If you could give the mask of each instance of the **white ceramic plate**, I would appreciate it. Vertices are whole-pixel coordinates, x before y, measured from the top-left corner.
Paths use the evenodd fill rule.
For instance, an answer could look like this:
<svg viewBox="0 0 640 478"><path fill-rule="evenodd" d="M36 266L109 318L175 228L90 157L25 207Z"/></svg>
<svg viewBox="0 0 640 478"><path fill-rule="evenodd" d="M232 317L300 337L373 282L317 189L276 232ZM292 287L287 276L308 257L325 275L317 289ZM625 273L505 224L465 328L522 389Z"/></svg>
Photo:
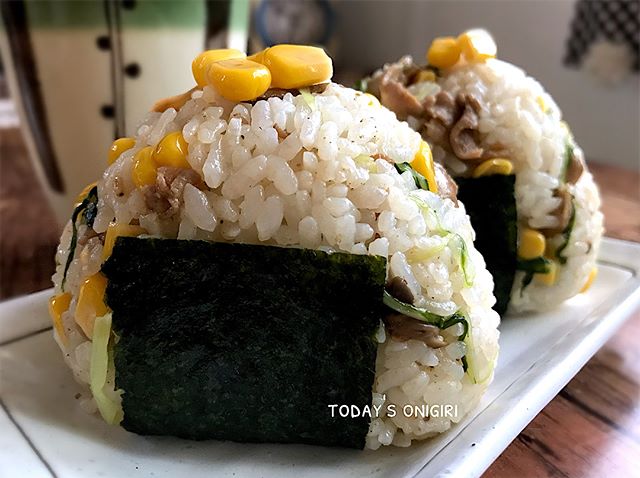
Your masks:
<svg viewBox="0 0 640 478"><path fill-rule="evenodd" d="M541 409L545 406L640 304L640 244L606 239L603 244L598 278L588 293L574 298L553 312L525 317L508 317L501 325L501 354L494 381L476 410L461 423L439 437L404 449L388 447L374 452L296 445L256 445L214 441L194 442L171 438L141 437L107 425L97 417L83 412L73 397L81 390L71 376L52 337L45 305L50 291L0 303L0 476L108 477L217 476L302 476L325 477L348 476L479 476Z"/></svg>

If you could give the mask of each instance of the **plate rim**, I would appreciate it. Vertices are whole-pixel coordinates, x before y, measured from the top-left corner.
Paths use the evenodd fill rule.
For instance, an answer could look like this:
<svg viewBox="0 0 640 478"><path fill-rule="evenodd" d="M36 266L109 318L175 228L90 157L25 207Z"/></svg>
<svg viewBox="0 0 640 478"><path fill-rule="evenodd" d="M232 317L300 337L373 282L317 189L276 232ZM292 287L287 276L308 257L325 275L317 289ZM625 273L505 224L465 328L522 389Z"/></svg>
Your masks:
<svg viewBox="0 0 640 478"><path fill-rule="evenodd" d="M528 368L488 403L483 404L481 410L462 426L449 430L450 438L413 476L417 478L436 476L476 477L481 475L533 419L577 373L586 363L640 306L640 243L604 237L602 242L598 263L630 272L631 276L612 294L580 320L576 326L569 330ZM0 334L0 347L43 333L51 329L47 314L43 314L36 320L27 321L18 333ZM0 318L30 302L37 305L34 310L43 308L53 289L46 289L29 295L24 295L0 302ZM0 414L6 415L21 436L23 443L53 478L58 476L34 445L28 435L12 415L0 394ZM508 409L504 409L505 400L512 404Z"/></svg>

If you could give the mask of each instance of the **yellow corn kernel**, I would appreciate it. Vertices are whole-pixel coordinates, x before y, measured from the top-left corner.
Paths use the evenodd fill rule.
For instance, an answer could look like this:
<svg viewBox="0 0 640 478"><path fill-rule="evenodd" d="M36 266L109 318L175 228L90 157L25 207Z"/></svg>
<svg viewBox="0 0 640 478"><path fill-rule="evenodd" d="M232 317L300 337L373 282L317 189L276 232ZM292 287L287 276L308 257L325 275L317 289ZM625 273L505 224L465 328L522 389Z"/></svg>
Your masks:
<svg viewBox="0 0 640 478"><path fill-rule="evenodd" d="M557 262L552 261L549 267L549 272L543 273L538 273L534 274L534 279L539 283L549 286L553 285L555 283L557 275Z"/></svg>
<svg viewBox="0 0 640 478"><path fill-rule="evenodd" d="M50 298L48 306L49 313L58 336L66 347L68 341L62 322L62 314L68 310L72 297L70 293L64 293Z"/></svg>
<svg viewBox="0 0 640 478"><path fill-rule="evenodd" d="M434 166L432 154L429 146L427 142L421 140L421 145L412 162L410 163L412 168L425 177L428 183L429 189L432 192L437 193L438 188L435 176Z"/></svg>
<svg viewBox="0 0 640 478"><path fill-rule="evenodd" d="M333 67L331 59L322 48L300 45L281 44L272 47L264 52L264 65L269 68L272 77L271 86L275 88L291 89L299 88L329 81L333 74Z"/></svg>
<svg viewBox="0 0 640 478"><path fill-rule="evenodd" d="M158 143L153 153L153 159L158 166L167 166L179 168L190 168L190 165L187 160L188 150L188 144L185 140L180 131L176 131L168 134Z"/></svg>
<svg viewBox="0 0 640 478"><path fill-rule="evenodd" d="M547 106L544 99L542 95L541 95L536 98L536 101L539 106L543 112L546 112L547 110Z"/></svg>
<svg viewBox="0 0 640 478"><path fill-rule="evenodd" d="M266 51L270 49L268 48L267 48L263 50L255 53L253 55L247 56L247 60L253 61L264 65L264 58Z"/></svg>
<svg viewBox="0 0 640 478"><path fill-rule="evenodd" d="M89 184L80 192L76 198L75 203L76 204L80 204L85 198L89 193L91 189L97 185L97 181Z"/></svg>
<svg viewBox="0 0 640 478"><path fill-rule="evenodd" d="M519 238L518 256L523 259L527 260L536 258L541 256L545 253L546 241L544 235L533 229L525 228L520 231Z"/></svg>
<svg viewBox="0 0 640 478"><path fill-rule="evenodd" d="M107 284L107 279L102 273L98 272L85 280L80 289L75 311L75 321L81 328L87 337L91 339L92 335L95 318L105 315L109 310L104 301L104 297Z"/></svg>
<svg viewBox="0 0 640 478"><path fill-rule="evenodd" d="M135 237L147 232L143 227L135 225L130 225L114 223L111 223L108 227L105 235L102 256L103 261L107 259L111 254L117 237Z"/></svg>
<svg viewBox="0 0 640 478"><path fill-rule="evenodd" d="M438 68L448 68L456 64L460 58L461 50L461 44L453 37L439 37L432 41L426 56L429 64Z"/></svg>
<svg viewBox="0 0 640 478"><path fill-rule="evenodd" d="M123 152L127 150L132 148L135 144L135 139L133 138L124 137L115 140L112 144L108 152L108 164L110 165L114 163Z"/></svg>
<svg viewBox="0 0 640 478"><path fill-rule="evenodd" d="M598 269L597 267L594 267L590 272L588 277L585 283L581 289L579 293L583 293L590 289L596 277L597 277Z"/></svg>
<svg viewBox="0 0 640 478"><path fill-rule="evenodd" d="M483 176L487 176L496 174L507 175L511 174L513 170L513 165L511 161L507 159L501 158L494 158L485 161L480 164L473 170L472 177L477 178Z"/></svg>
<svg viewBox="0 0 640 478"><path fill-rule="evenodd" d="M132 174L133 183L138 187L154 184L156 180L157 170L157 165L153 157L153 147L147 146L136 153L134 157L134 164Z"/></svg>
<svg viewBox="0 0 640 478"><path fill-rule="evenodd" d="M436 76L433 70L428 69L426 70L421 70L417 73L413 79L413 83L430 82L436 82Z"/></svg>
<svg viewBox="0 0 640 478"><path fill-rule="evenodd" d="M247 54L235 49L213 49L201 53L192 61L192 72L195 80L199 87L207 86L208 82L208 72L211 65L216 62L230 59L245 58Z"/></svg>
<svg viewBox="0 0 640 478"><path fill-rule="evenodd" d="M457 41L464 56L470 62L482 62L490 58L495 58L497 53L497 47L491 35L485 29L472 29L458 36Z"/></svg>
<svg viewBox="0 0 640 478"><path fill-rule="evenodd" d="M369 101L369 106L379 107L381 106L380 102L377 97L369 93L364 93L367 98Z"/></svg>
<svg viewBox="0 0 640 478"><path fill-rule="evenodd" d="M233 101L247 101L255 99L265 93L271 84L271 73L267 67L259 63L245 59L232 59L218 62L213 64L209 71L209 81L224 98Z"/></svg>

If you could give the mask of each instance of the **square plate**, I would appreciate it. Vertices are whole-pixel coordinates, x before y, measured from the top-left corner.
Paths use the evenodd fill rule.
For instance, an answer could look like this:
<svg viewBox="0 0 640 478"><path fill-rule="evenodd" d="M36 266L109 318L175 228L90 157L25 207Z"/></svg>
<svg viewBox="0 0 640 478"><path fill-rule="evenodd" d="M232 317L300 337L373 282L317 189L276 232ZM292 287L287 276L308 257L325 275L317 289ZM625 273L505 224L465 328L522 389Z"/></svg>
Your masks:
<svg viewBox="0 0 640 478"><path fill-rule="evenodd" d="M168 437L142 437L105 424L98 416L84 413L73 397L82 390L74 381L51 335L46 305L50 290L0 303L0 476L86 477L91 476L190 476L303 476L322 477L349 476L479 476L533 418L561 389L622 324L640 303L640 244L604 239L600 256L598 277L588 293L577 296L549 313L506 317L501 326L501 350L494 381L476 409L460 423L444 434L408 448L387 447L374 452L298 445L242 444L216 441L194 442Z"/></svg>

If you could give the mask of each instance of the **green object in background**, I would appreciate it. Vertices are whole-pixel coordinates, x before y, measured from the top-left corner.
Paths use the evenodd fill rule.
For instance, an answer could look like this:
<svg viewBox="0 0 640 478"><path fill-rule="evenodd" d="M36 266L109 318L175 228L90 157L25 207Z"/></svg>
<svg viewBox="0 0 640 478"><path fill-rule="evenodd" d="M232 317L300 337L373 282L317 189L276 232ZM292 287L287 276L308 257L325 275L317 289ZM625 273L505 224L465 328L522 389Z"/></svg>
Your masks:
<svg viewBox="0 0 640 478"><path fill-rule="evenodd" d="M487 267L494 279L496 302L494 309L502 316L507 310L516 270L517 256L517 215L514 189L515 185L515 175L492 175L478 178L455 178L458 185L458 199L464 204L476 234L475 246L484 257Z"/></svg>
<svg viewBox="0 0 640 478"><path fill-rule="evenodd" d="M106 12L117 9L123 27L144 28L186 28L201 27L205 24L206 14L204 0L170 0L114 1L40 0L25 2L31 28L69 28L104 27Z"/></svg>
<svg viewBox="0 0 640 478"><path fill-rule="evenodd" d="M113 329L119 338L114 349L117 389L123 389L124 428L137 433L171 435L194 439L226 439L235 441L301 443L364 448L370 417L349 418L331 417L330 404L352 404L361 408L371 405L377 346L374 336L386 309L382 302L386 272L386 258L280 247L179 240L126 238L120 237L103 269L109 281L105 299L113 312Z"/></svg>
<svg viewBox="0 0 640 478"><path fill-rule="evenodd" d="M250 4L249 0L231 0L229 16L229 32L227 42L228 48L233 48L246 52L248 43L250 20Z"/></svg>

